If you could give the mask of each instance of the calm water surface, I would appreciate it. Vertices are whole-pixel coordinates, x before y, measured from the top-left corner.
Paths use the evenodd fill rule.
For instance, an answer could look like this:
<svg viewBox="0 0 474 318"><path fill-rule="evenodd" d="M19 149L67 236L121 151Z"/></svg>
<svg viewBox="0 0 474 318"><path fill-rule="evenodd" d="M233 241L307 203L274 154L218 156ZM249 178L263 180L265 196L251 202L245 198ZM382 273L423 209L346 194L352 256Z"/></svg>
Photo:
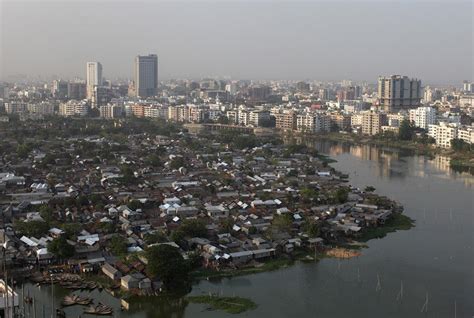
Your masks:
<svg viewBox="0 0 474 318"><path fill-rule="evenodd" d="M393 233L382 239L370 241L362 256L351 260L326 259L318 263L300 264L278 271L226 279L216 282L202 281L193 287L193 294L213 292L228 296L239 296L251 298L258 304L258 309L239 315L243 317L443 317L474 317L474 177L449 170L448 158L438 157L433 160L420 156L403 156L400 152L369 146L351 146L328 142L315 142L314 147L337 160L333 165L336 169L349 174L351 184L359 187L374 186L379 194L386 195L402 203L408 216L416 220L416 227L410 230ZM206 311L205 306L190 304L182 300L165 302L149 299L134 304L129 312L115 311L115 317L236 317L219 311ZM37 317L48 316L51 305L51 288L29 286L30 291L42 299L37 302ZM107 304L118 307L118 301L106 293L95 291L91 295ZM83 312L81 307L66 308L67 317L77 317ZM66 294L55 287L56 303ZM426 302L428 311L421 311ZM403 296L398 295L403 288Z"/></svg>

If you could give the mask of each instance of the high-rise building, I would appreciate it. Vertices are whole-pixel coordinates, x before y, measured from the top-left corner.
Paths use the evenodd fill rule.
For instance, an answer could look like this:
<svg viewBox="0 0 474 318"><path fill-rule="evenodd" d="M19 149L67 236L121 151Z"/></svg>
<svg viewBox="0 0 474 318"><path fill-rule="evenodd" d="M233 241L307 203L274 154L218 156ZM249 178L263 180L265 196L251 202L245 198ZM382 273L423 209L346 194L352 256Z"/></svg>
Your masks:
<svg viewBox="0 0 474 318"><path fill-rule="evenodd" d="M151 54L147 56L137 56L135 59L135 83L136 95L141 98L145 98L155 96L157 95L158 83L158 59L156 54Z"/></svg>
<svg viewBox="0 0 474 318"><path fill-rule="evenodd" d="M378 94L381 108L387 112L398 112L398 110L415 108L420 105L421 95L421 81L416 79L409 79L407 76L393 75L388 77L379 77L378 84Z"/></svg>
<svg viewBox="0 0 474 318"><path fill-rule="evenodd" d="M102 84L102 66L100 62L87 62L87 72L86 76L87 94L87 98L89 99L92 97L95 85L96 86L101 86Z"/></svg>
<svg viewBox="0 0 474 318"><path fill-rule="evenodd" d="M69 99L80 100L85 99L87 96L87 88L85 83L77 82L71 82L69 83L68 84L68 90L67 94Z"/></svg>

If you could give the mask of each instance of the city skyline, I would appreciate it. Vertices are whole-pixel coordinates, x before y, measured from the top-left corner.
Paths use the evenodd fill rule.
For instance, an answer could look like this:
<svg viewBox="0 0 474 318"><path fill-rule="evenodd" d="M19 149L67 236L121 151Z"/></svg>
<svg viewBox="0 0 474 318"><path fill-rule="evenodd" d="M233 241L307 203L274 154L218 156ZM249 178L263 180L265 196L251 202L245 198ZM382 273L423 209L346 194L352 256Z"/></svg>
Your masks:
<svg viewBox="0 0 474 318"><path fill-rule="evenodd" d="M457 84L472 79L472 42L470 29L472 21L472 4L468 1L456 1L450 6L422 1L411 3L338 2L334 3L318 2L314 3L300 2L292 5L284 1L272 5L272 10L268 10L268 2L260 1L252 4L251 11L247 2L210 3L168 2L139 2L140 8L122 3L101 2L93 5L93 13L87 15L86 23L75 22L71 17L73 13L79 16L92 6L90 2L73 2L66 5L58 2L41 3L3 1L1 7L2 25L1 78L5 80L13 75L24 74L32 78L39 75L70 79L85 76L82 65L89 61L102 61L105 78L133 78L133 59L138 54L158 54L160 79L185 78L202 78L214 76L227 76L234 79L317 80L332 81L346 78L358 81L376 82L378 76L388 74L403 74L422 79L424 84ZM25 45L35 48L37 58L28 58L32 50L24 49ZM44 41L45 34L52 39L60 39L61 45L54 41ZM393 38L403 38L402 43L393 44ZM403 25L397 25L400 18L405 21ZM50 22L43 22L47 14ZM135 34L149 34L143 38ZM59 56L68 56L62 61Z"/></svg>

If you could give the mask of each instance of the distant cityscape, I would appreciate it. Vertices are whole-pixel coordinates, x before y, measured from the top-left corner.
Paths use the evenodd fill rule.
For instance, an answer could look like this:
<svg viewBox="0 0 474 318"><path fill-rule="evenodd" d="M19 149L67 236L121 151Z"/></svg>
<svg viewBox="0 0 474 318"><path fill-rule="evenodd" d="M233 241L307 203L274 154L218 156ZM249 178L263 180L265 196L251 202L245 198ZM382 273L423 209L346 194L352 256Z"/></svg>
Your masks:
<svg viewBox="0 0 474 318"><path fill-rule="evenodd" d="M399 75L379 76L376 85L371 83L357 83L350 80L335 82L225 80L208 78L200 80L172 80L160 83L158 76L158 58L156 54L135 57L133 80L129 82L113 82L104 78L104 71L101 62L88 62L86 66L86 80L67 81L58 79L50 83L2 83L0 87L0 111L19 115L21 119L42 119L45 115L76 116L92 116L110 119L132 116L138 117L159 118L182 123L216 123L254 128L263 127L273 127L279 130L312 133L342 131L371 136L387 132L398 133L400 123L407 118L414 126L422 129L435 140L438 147L449 148L452 139L458 138L470 144L474 142L472 119L474 115L474 83L465 81L458 86L447 89L427 86L423 87L421 80Z"/></svg>

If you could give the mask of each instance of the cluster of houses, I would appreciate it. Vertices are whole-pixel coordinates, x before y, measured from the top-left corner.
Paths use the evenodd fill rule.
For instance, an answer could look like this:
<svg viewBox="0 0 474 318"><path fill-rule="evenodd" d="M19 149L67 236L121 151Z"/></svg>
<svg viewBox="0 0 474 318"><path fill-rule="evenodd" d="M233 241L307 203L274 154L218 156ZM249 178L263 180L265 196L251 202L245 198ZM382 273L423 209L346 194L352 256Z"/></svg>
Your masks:
<svg viewBox="0 0 474 318"><path fill-rule="evenodd" d="M202 257L202 267L217 270L233 269L245 266L254 266L269 259L292 254L298 249L321 250L326 244L357 237L368 227L381 226L394 213L394 203L388 200L380 206L374 204L375 195L350 186L344 176L328 166L324 159L304 147L297 147L290 153L287 146L263 142L257 147L240 149L232 145L218 142L209 137L185 136L172 137L138 134L127 136L125 145L103 157L102 148L113 149L114 142L103 137L88 136L82 138L54 139L54 147L48 141L33 150L26 159L12 157L0 164L0 208L3 213L3 230L0 239L6 248L5 258L8 264L44 268L61 261L77 272L97 272L105 275L127 290L146 290L159 288L159 279L148 274L146 257L143 251L154 244L169 244L179 249L185 258L197 253ZM75 255L66 260L61 260L47 249L50 242L61 236L67 236L67 243L74 247ZM48 224L47 230L35 236L20 232L21 223ZM175 233L194 220L204 229L196 236L191 229L177 239ZM111 242L118 234L126 246L125 256L116 254ZM306 229L309 222L320 228L316 233L309 233ZM56 159L46 164L40 164L46 153ZM53 214L49 218L39 211L47 205ZM285 219L286 226L277 226L277 218ZM347 195L339 198L334 194L342 189Z"/></svg>

